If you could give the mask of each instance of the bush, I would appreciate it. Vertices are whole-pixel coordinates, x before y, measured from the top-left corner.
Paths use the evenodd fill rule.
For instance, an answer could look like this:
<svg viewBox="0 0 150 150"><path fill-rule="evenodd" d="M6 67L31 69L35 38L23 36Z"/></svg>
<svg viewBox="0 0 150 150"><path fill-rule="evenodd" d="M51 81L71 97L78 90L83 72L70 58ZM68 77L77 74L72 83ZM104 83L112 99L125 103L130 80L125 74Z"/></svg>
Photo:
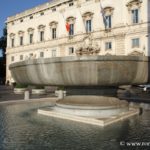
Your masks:
<svg viewBox="0 0 150 150"><path fill-rule="evenodd" d="M24 84L19 84L17 83L15 87L16 88L27 88L29 86Z"/></svg>
<svg viewBox="0 0 150 150"><path fill-rule="evenodd" d="M36 89L44 89L46 87L39 85L34 88Z"/></svg>
<svg viewBox="0 0 150 150"><path fill-rule="evenodd" d="M60 86L59 85L58 90L65 90L65 87L64 86Z"/></svg>

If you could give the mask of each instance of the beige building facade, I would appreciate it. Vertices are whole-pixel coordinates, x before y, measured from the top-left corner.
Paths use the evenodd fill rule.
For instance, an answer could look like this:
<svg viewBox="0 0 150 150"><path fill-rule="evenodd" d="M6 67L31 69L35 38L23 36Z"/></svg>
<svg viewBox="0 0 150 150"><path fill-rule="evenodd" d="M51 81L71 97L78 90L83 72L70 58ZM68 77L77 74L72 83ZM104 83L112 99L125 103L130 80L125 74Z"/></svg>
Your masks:
<svg viewBox="0 0 150 150"><path fill-rule="evenodd" d="M92 41L92 45L100 49L98 55L139 55L150 56L150 0L54 0L44 4L7 18L7 28L8 32L7 43L7 49L6 53L7 57L7 64L6 81L13 82L9 69L9 65L12 63L30 59L42 58L59 57L63 57L72 56L76 55L76 51L80 46L84 47L87 43ZM89 41L85 42L87 38Z"/></svg>

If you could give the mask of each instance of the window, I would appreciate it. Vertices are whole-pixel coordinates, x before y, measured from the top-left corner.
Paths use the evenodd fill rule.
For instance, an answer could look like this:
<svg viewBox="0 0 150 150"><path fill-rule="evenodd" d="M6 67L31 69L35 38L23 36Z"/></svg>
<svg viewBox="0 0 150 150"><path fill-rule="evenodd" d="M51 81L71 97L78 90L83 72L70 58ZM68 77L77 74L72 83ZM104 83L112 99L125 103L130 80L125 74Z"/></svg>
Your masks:
<svg viewBox="0 0 150 150"><path fill-rule="evenodd" d="M14 56L11 57L11 62L15 61L14 60Z"/></svg>
<svg viewBox="0 0 150 150"><path fill-rule="evenodd" d="M23 55L20 55L20 60L23 60Z"/></svg>
<svg viewBox="0 0 150 150"><path fill-rule="evenodd" d="M14 47L14 38L12 38L11 41L11 47Z"/></svg>
<svg viewBox="0 0 150 150"><path fill-rule="evenodd" d="M140 22L140 11L143 1L141 0L131 0L126 4L128 5L126 5L130 14L131 20L130 18L130 22L133 24L136 24Z"/></svg>
<svg viewBox="0 0 150 150"><path fill-rule="evenodd" d="M40 25L38 26L39 36L39 40L40 42L44 41L44 34L45 26L44 25Z"/></svg>
<svg viewBox="0 0 150 150"><path fill-rule="evenodd" d="M52 12L55 12L56 10L56 8L52 8Z"/></svg>
<svg viewBox="0 0 150 150"><path fill-rule="evenodd" d="M31 44L33 43L34 30L33 28L29 28L27 29L28 33L28 43Z"/></svg>
<svg viewBox="0 0 150 150"><path fill-rule="evenodd" d="M106 29L106 31L109 31L109 30L107 30L107 29L111 29L112 28L112 17L114 12L114 8L109 6L105 7L104 9L103 8L101 8L101 11L102 11L103 21L104 21L105 29ZM110 30L111 31L111 30Z"/></svg>
<svg viewBox="0 0 150 150"><path fill-rule="evenodd" d="M29 34L29 43L32 44L33 42L33 34Z"/></svg>
<svg viewBox="0 0 150 150"><path fill-rule="evenodd" d="M40 40L41 42L44 41L44 31L40 31Z"/></svg>
<svg viewBox="0 0 150 150"><path fill-rule="evenodd" d="M66 21L66 28L68 32L69 37L70 36L74 35L74 26L76 18L71 16L67 18Z"/></svg>
<svg viewBox="0 0 150 150"><path fill-rule="evenodd" d="M49 24L51 32L51 37L52 39L56 39L57 37L57 26L58 22L54 21L50 22Z"/></svg>
<svg viewBox="0 0 150 150"><path fill-rule="evenodd" d="M44 52L40 52L40 56L41 58L44 57Z"/></svg>
<svg viewBox="0 0 150 150"><path fill-rule="evenodd" d="M86 31L87 33L92 31L91 22L91 20L86 20Z"/></svg>
<svg viewBox="0 0 150 150"><path fill-rule="evenodd" d="M29 58L32 58L33 57L33 53L30 53L29 56Z"/></svg>
<svg viewBox="0 0 150 150"><path fill-rule="evenodd" d="M95 13L90 12L86 12L82 15L83 19L84 21L85 19L85 28L87 33L92 31L92 22L93 14Z"/></svg>
<svg viewBox="0 0 150 150"><path fill-rule="evenodd" d="M75 54L74 53L74 47L69 47L69 55Z"/></svg>
<svg viewBox="0 0 150 150"><path fill-rule="evenodd" d="M56 39L56 28L52 28L52 39Z"/></svg>
<svg viewBox="0 0 150 150"><path fill-rule="evenodd" d="M131 11L132 13L132 23L139 23L139 9L135 9Z"/></svg>
<svg viewBox="0 0 150 150"><path fill-rule="evenodd" d="M40 15L43 16L44 14L44 12L41 12Z"/></svg>
<svg viewBox="0 0 150 150"><path fill-rule="evenodd" d="M30 16L30 19L33 19L33 16Z"/></svg>
<svg viewBox="0 0 150 150"><path fill-rule="evenodd" d="M56 50L52 50L52 57L56 57Z"/></svg>
<svg viewBox="0 0 150 150"><path fill-rule="evenodd" d="M112 43L110 42L106 42L105 45L105 50L111 50L112 48Z"/></svg>
<svg viewBox="0 0 150 150"><path fill-rule="evenodd" d="M23 19L21 19L20 22L23 22Z"/></svg>
<svg viewBox="0 0 150 150"><path fill-rule="evenodd" d="M69 7L73 6L75 4L73 3L69 3Z"/></svg>
<svg viewBox="0 0 150 150"><path fill-rule="evenodd" d="M107 30L109 27L110 29L112 25L111 20L111 15L107 16L105 16L106 21L105 23Z"/></svg>
<svg viewBox="0 0 150 150"><path fill-rule="evenodd" d="M70 28L69 33L70 37L72 35L74 35L74 24L70 24Z"/></svg>
<svg viewBox="0 0 150 150"><path fill-rule="evenodd" d="M140 44L140 39L138 38L134 38L136 39L132 39L132 48L136 48L134 47L139 48Z"/></svg>
<svg viewBox="0 0 150 150"><path fill-rule="evenodd" d="M20 36L20 46L24 45L23 44L23 36Z"/></svg>

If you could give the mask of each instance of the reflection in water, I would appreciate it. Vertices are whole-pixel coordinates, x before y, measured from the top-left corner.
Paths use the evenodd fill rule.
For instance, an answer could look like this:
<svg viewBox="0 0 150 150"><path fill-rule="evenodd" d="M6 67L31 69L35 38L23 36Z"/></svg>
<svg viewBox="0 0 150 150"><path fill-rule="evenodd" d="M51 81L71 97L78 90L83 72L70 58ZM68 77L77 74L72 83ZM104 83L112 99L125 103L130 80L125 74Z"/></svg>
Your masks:
<svg viewBox="0 0 150 150"><path fill-rule="evenodd" d="M114 124L104 128L99 127L71 121L52 118L40 115L36 111L40 104L36 103L31 104L28 104L0 105L0 150L17 150L15 149L22 150L26 149L35 150L46 150L44 149L54 150L106 150L111 148L111 150L116 150L123 149L123 147L120 147L120 141L150 141L150 124L149 111L144 111L141 116L135 116L131 118ZM145 107L148 108L148 106Z"/></svg>

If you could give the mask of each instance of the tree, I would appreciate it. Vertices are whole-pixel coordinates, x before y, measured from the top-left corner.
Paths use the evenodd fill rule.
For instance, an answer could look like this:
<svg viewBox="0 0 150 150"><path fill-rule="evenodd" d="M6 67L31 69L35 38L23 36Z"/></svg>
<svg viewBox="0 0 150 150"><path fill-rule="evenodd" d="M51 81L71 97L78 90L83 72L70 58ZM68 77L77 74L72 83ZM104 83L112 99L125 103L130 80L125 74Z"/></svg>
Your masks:
<svg viewBox="0 0 150 150"><path fill-rule="evenodd" d="M3 31L3 35L4 36L0 37L0 49L2 49L2 53L5 60L6 57L5 52L6 52L7 40L7 29L8 28L4 27Z"/></svg>
<svg viewBox="0 0 150 150"><path fill-rule="evenodd" d="M0 37L0 48L2 51L3 56L4 57L0 58L0 84L5 82L6 70L6 56L5 51L6 53L7 39L7 30L6 26L3 30L3 35L4 36Z"/></svg>

